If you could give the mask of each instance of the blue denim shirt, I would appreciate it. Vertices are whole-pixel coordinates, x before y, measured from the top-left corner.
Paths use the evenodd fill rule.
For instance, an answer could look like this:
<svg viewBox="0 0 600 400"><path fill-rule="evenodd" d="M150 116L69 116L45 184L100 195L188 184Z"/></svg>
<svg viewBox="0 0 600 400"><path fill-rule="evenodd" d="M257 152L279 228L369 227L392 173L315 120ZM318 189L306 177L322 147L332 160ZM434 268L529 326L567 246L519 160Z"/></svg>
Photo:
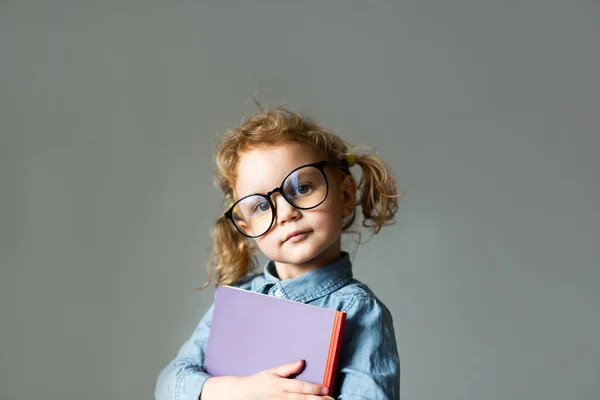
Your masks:
<svg viewBox="0 0 600 400"><path fill-rule="evenodd" d="M270 261L265 265L264 274L253 274L239 280L232 285L248 290L300 302L346 312L347 316L335 385L332 396L340 400L356 400L360 399L377 400L396 400L400 398L400 365L391 314L387 308L366 285L353 278L351 262L347 253L342 253L342 257L329 265L313 270L293 279L282 280L278 278L274 263ZM177 356L160 374L157 381L155 393L156 400L198 400L203 386L209 376L202 368L214 304L214 302L201 320L189 339L181 348Z"/></svg>

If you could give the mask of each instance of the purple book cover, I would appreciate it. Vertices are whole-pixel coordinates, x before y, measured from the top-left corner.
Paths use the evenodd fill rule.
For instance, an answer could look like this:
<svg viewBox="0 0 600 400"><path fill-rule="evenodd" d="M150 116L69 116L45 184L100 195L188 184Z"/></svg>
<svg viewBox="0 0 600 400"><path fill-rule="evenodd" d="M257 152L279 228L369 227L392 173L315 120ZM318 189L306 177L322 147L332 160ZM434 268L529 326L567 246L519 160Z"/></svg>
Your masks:
<svg viewBox="0 0 600 400"><path fill-rule="evenodd" d="M335 310L309 305L228 286L218 286L216 295L215 304L203 368L210 376L247 376L288 363L304 359L306 368L295 378L317 384L324 384L327 374L335 376L335 367L341 339L332 339L332 334L344 328L345 314ZM336 321L336 315L344 314L342 323ZM338 349L329 351L333 347Z"/></svg>

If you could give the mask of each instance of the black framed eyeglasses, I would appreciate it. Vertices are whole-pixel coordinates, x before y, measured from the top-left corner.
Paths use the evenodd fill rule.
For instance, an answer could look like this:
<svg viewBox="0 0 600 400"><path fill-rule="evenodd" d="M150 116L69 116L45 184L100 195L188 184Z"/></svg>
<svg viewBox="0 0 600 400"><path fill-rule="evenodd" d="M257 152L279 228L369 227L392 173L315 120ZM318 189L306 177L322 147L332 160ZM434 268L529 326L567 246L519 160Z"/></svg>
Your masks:
<svg viewBox="0 0 600 400"><path fill-rule="evenodd" d="M224 214L234 225L239 232L250 238L257 238L268 232L274 222L276 213L275 206L270 197L275 193L280 193L289 204L298 209L305 210L316 208L325 200L328 194L329 187L324 167L329 165L342 166L339 162L321 161L320 162L304 165L293 170L284 178L281 185L266 194L250 194L236 201Z"/></svg>

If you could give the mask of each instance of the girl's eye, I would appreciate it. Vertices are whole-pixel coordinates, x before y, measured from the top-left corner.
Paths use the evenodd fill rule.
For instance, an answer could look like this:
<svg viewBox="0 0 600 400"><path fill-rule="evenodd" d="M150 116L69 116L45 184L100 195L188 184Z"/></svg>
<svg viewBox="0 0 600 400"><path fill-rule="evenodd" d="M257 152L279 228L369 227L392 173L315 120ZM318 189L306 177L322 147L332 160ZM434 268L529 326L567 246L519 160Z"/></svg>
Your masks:
<svg viewBox="0 0 600 400"><path fill-rule="evenodd" d="M259 212L259 213L268 211L270 207L269 203L266 201L262 201L258 203L253 207L253 212Z"/></svg>
<svg viewBox="0 0 600 400"><path fill-rule="evenodd" d="M312 185L308 184L299 184L301 185L297 185L295 189L296 194L303 195L310 194L312 190Z"/></svg>

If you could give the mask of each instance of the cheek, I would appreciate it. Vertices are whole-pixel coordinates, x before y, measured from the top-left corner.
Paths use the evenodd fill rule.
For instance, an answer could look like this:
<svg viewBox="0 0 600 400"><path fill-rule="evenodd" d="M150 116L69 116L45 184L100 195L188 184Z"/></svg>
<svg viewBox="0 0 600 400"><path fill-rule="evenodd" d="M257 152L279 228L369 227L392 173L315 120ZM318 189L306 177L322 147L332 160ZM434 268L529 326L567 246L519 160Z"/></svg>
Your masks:
<svg viewBox="0 0 600 400"><path fill-rule="evenodd" d="M312 219L313 225L318 227L327 228L328 231L336 230L342 227L343 223L343 211L337 203L332 202L327 204L324 203L322 208L315 209L311 214L309 218Z"/></svg>
<svg viewBox="0 0 600 400"><path fill-rule="evenodd" d="M272 233L273 232L270 232L265 235L259 238L255 239L255 243L263 253L267 252L267 253L277 245L275 237Z"/></svg>
<svg viewBox="0 0 600 400"><path fill-rule="evenodd" d="M341 193L337 190L330 192L328 197L324 203L324 210L328 217L336 220L343 217L344 210L343 203L341 196Z"/></svg>

